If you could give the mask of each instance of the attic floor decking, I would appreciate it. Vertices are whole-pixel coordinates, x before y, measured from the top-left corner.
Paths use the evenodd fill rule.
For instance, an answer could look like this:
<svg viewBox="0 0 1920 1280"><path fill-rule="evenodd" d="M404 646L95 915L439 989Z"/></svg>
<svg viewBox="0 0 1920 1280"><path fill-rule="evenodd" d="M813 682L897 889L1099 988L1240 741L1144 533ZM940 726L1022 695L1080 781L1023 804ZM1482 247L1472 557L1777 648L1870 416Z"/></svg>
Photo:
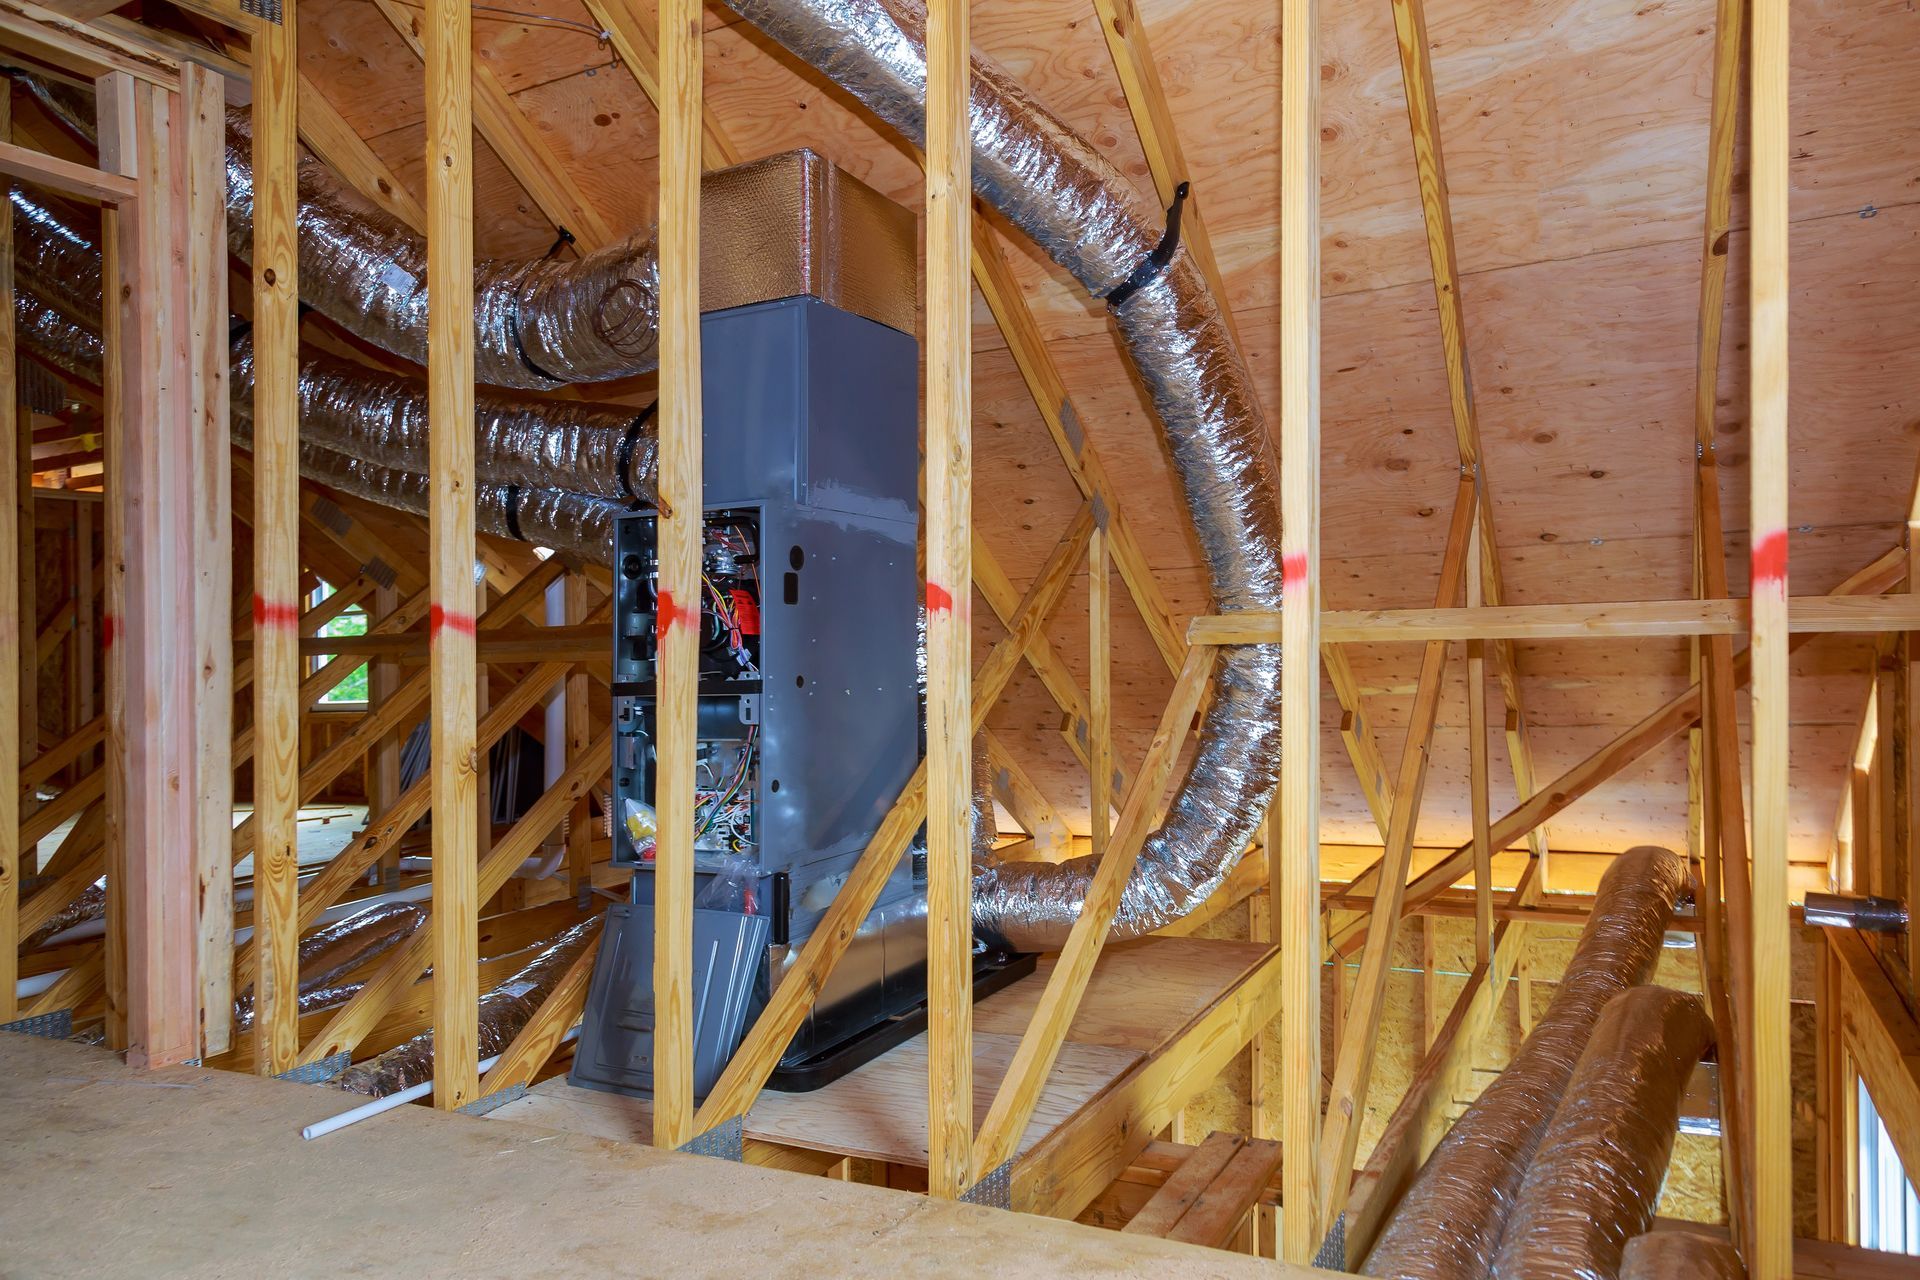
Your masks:
<svg viewBox="0 0 1920 1280"><path fill-rule="evenodd" d="M1019 1149L1022 1154L1225 994L1270 948L1259 944L1185 938L1152 938L1109 948L1100 960ZM923 1033L819 1091L789 1094L763 1091L747 1119L746 1137L801 1148L925 1168L928 1158L926 1038ZM557 1076L492 1114L495 1118L620 1141L649 1142L651 1117L644 1101L572 1086ZM976 1004L974 1019L975 1123L984 1117L1053 968L1049 956L1036 972Z"/></svg>
<svg viewBox="0 0 1920 1280"><path fill-rule="evenodd" d="M10 1276L78 1275L319 1276L350 1274L429 1276L593 1275L1024 1276L1149 1275L1165 1279L1321 1274L1058 1221L947 1202L905 1193L406 1107L310 1144L299 1138L298 1127L344 1108L342 1093L195 1067L137 1073L103 1050L10 1034L0 1036L0 1267Z"/></svg>

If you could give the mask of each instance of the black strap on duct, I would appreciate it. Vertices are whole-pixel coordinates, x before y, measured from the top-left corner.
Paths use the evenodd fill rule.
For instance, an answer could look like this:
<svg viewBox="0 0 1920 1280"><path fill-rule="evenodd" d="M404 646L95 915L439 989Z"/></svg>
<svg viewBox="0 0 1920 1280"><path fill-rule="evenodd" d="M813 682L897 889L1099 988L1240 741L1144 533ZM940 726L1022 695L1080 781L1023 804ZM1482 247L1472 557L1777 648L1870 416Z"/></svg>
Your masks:
<svg viewBox="0 0 1920 1280"><path fill-rule="evenodd" d="M516 296L506 316L506 330L515 352L524 367L538 376L546 379L558 385L565 385L567 380L543 368L531 358L522 340L519 318L519 300Z"/></svg>
<svg viewBox="0 0 1920 1280"><path fill-rule="evenodd" d="M557 257L565 247L577 244L576 237L565 225L557 225L557 237L544 256L544 260L551 260Z"/></svg>
<svg viewBox="0 0 1920 1280"><path fill-rule="evenodd" d="M1190 184L1183 180L1176 189L1173 203L1167 211L1167 226L1156 248L1144 258L1125 281L1105 296L1108 306L1116 309L1130 296L1160 276L1171 261L1179 245L1179 231L1183 205L1189 194Z"/></svg>
<svg viewBox="0 0 1920 1280"><path fill-rule="evenodd" d="M517 483L511 483L506 486L505 497L505 522L510 535L516 540L524 542L529 541L520 528L518 516L521 494L521 486Z"/></svg>
<svg viewBox="0 0 1920 1280"><path fill-rule="evenodd" d="M642 409L630 423L617 449L616 458L617 480L623 493L630 502L637 503L641 500L632 483L631 472L634 451L643 427L653 415L657 406L657 401Z"/></svg>

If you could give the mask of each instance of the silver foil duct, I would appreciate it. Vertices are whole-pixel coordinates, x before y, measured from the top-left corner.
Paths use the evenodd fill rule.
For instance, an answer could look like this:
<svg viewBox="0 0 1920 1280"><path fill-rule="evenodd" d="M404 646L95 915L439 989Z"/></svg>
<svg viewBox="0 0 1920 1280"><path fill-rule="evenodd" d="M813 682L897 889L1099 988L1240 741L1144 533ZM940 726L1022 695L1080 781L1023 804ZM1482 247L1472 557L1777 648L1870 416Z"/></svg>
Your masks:
<svg viewBox="0 0 1920 1280"><path fill-rule="evenodd" d="M653 237L637 235L574 260L482 260L474 266L475 376L495 386L548 390L567 383L601 381L644 372L657 365L658 280ZM298 168L298 265L301 298L354 335L423 366L427 363L426 240L343 183L326 165L303 151ZM247 111L231 107L227 114L228 243L234 256L252 261L251 131Z"/></svg>
<svg viewBox="0 0 1920 1280"><path fill-rule="evenodd" d="M1686 863L1668 850L1642 846L1619 856L1602 878L1589 919L1547 1011L1508 1066L1480 1095L1435 1149L1382 1232L1363 1268L1363 1275L1401 1280L1480 1280L1488 1274L1522 1182L1603 1009L1616 994L1647 980L1658 958L1673 906L1686 880Z"/></svg>
<svg viewBox="0 0 1920 1280"><path fill-rule="evenodd" d="M106 891L102 882L90 886L19 944L21 952L30 951L41 946L59 934L83 924L104 918L106 913ZM21 884L21 896L23 901L49 880L43 877Z"/></svg>
<svg viewBox="0 0 1920 1280"><path fill-rule="evenodd" d="M632 407L481 392L475 398L475 465L477 478L492 485L568 491L588 499L654 501L658 440L650 416ZM14 192L16 258L19 265L16 310L20 342L59 367L99 385L103 347L98 333L100 248L59 211ZM428 466L426 386L418 376L384 372L304 348L299 378L302 441L382 467L424 473ZM235 342L231 387L236 413L251 413L253 353L249 336Z"/></svg>
<svg viewBox="0 0 1920 1280"><path fill-rule="evenodd" d="M1183 246L1164 271L1112 309L1127 352L1152 397L1205 554L1217 610L1277 609L1281 604L1280 512L1265 428L1245 365L1197 268ZM1165 215L1139 199L1126 178L992 61L972 58L971 128L974 189L1096 296L1105 297L1128 280L1161 240ZM1195 759L1170 804L1166 824L1148 837L1112 928L1115 939L1146 934L1196 908L1223 881L1260 822L1278 777L1279 645L1229 647L1220 657ZM743 17L852 94L889 126L916 143L924 137L924 9L908 0L727 0ZM1059 863L979 861L972 888L976 931L1019 950L1058 949L1077 918L1097 864L1089 857Z"/></svg>
<svg viewBox="0 0 1920 1280"><path fill-rule="evenodd" d="M1727 1240L1709 1238L1685 1229L1670 1229L1641 1235L1628 1243L1620 1273L1621 1280L1674 1280L1677 1276L1690 1280L1746 1280L1748 1274L1734 1246Z"/></svg>
<svg viewBox="0 0 1920 1280"><path fill-rule="evenodd" d="M531 961L479 1001L478 1057L481 1061L503 1052L537 1011L577 958L597 941L603 917L597 916L571 927L544 945ZM433 1078L435 1037L428 1030L364 1062L351 1066L336 1080L340 1088L372 1097L383 1097Z"/></svg>
<svg viewBox="0 0 1920 1280"><path fill-rule="evenodd" d="M658 439L649 413L631 407L564 400L538 400L482 391L475 396L475 474L486 483L571 491L587 498L654 503ZM305 441L384 467L423 472L429 467L427 386L418 376L384 372L303 347L299 376L301 437ZM234 384L252 387L254 354L249 334L234 342Z"/></svg>
<svg viewBox="0 0 1920 1280"><path fill-rule="evenodd" d="M97 332L72 320L23 287L15 291L16 339L21 349L39 356L64 373L97 387L102 379L103 344Z"/></svg>
<svg viewBox="0 0 1920 1280"><path fill-rule="evenodd" d="M1714 1036L1711 1023L1698 997L1657 986L1638 986L1615 996L1605 1007L1525 1177L1491 1272L1492 1280L1617 1280L1627 1242L1651 1227L1674 1144L1681 1104L1697 1063Z"/></svg>

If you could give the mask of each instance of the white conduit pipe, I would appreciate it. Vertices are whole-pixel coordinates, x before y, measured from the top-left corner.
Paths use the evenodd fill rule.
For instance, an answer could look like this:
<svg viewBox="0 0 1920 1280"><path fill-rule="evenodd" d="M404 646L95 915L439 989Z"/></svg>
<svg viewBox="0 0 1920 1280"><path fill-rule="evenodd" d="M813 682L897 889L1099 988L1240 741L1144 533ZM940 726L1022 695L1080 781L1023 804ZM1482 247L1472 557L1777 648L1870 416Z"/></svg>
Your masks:
<svg viewBox="0 0 1920 1280"><path fill-rule="evenodd" d="M313 1140L429 1095L434 1087L434 1079L429 1079L392 1094L384 1096L303 1127L300 1134L304 1140ZM502 1055L496 1055L478 1063L477 1072L482 1075L493 1067ZM579 1029L577 1025L564 1034L559 1043L566 1044L578 1038Z"/></svg>

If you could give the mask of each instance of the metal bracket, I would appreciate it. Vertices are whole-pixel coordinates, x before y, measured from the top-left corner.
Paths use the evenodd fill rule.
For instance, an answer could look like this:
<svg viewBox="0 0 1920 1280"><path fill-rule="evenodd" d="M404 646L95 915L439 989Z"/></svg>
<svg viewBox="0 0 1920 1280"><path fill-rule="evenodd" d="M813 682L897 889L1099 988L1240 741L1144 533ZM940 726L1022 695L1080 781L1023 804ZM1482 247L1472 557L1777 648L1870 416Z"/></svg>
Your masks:
<svg viewBox="0 0 1920 1280"><path fill-rule="evenodd" d="M1011 1210L1011 1183L1010 1174L1012 1163L1011 1159L1003 1162L960 1196L960 1202L1007 1210Z"/></svg>
<svg viewBox="0 0 1920 1280"><path fill-rule="evenodd" d="M481 1097L456 1109L458 1114L477 1117L485 1115L509 1103L517 1100L527 1095L528 1089L524 1083L516 1083Z"/></svg>
<svg viewBox="0 0 1920 1280"><path fill-rule="evenodd" d="M0 1031L64 1040L73 1035L73 1009L65 1009L0 1024Z"/></svg>
<svg viewBox="0 0 1920 1280"><path fill-rule="evenodd" d="M744 1159L744 1116L736 1116L691 1139L677 1149L683 1152L727 1160L736 1163L742 1163Z"/></svg>
<svg viewBox="0 0 1920 1280"><path fill-rule="evenodd" d="M1345 1233L1345 1216L1344 1211L1336 1220L1314 1258L1313 1265L1318 1268L1337 1271L1347 1271L1347 1257Z"/></svg>
<svg viewBox="0 0 1920 1280"><path fill-rule="evenodd" d="M350 1066L350 1055L344 1051L311 1063L302 1065L278 1074L273 1078L296 1083L323 1084L331 1082Z"/></svg>
<svg viewBox="0 0 1920 1280"><path fill-rule="evenodd" d="M241 7L243 11L263 20L278 25L283 25L283 12L281 0L241 0Z"/></svg>

